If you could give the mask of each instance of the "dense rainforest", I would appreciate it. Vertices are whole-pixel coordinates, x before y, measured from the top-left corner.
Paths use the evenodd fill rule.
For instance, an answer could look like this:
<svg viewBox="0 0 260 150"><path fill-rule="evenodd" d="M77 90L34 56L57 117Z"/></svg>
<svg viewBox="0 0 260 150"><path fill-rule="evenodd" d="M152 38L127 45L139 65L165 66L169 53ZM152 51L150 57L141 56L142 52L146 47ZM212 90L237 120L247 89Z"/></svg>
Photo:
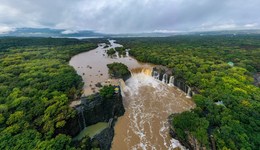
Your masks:
<svg viewBox="0 0 260 150"><path fill-rule="evenodd" d="M128 38L116 39L119 43L130 49L129 53L138 60L166 66L173 69L173 73L176 78L182 78L197 94L192 98L196 103L197 107L191 111L173 116L172 125L180 141L187 141L191 134L206 148L211 148L215 145L217 149L258 149L260 145L260 88L253 85L253 74L260 71L260 35L235 35L204 36L190 35L188 36L180 36L160 38ZM77 113L67 105L73 100L81 95L82 79L68 63L71 57L75 54L95 48L98 42L105 42L101 39L83 40L57 38L20 38L6 37L0 39L0 149L75 149L70 136L57 132L65 126L67 120L74 117ZM112 88L108 90L101 90L102 95L111 92ZM118 70L115 64L109 67Z"/></svg>
<svg viewBox="0 0 260 150"><path fill-rule="evenodd" d="M181 114L174 115L172 123L178 138L182 141L188 141L191 136L195 137L202 146L208 149L212 148L223 149L259 149L260 145L260 88L253 85L253 74L260 71L260 35L220 35L212 36L208 35L203 36L197 35L185 35L181 36L156 38L128 38L116 39L119 43L130 49L130 54L140 61L163 65L173 69L174 78L182 78L197 94L192 98L196 103L197 107L189 112L185 112Z"/></svg>
<svg viewBox="0 0 260 150"><path fill-rule="evenodd" d="M74 117L77 112L68 106L69 102L81 95L81 90L83 85L81 77L77 75L74 69L68 65L68 61L75 54L95 48L98 40L94 40L90 42L86 40L56 38L16 38L0 38L0 149L52 149L59 150L73 148L71 144L71 137L57 132L57 130L63 127L68 119Z"/></svg>

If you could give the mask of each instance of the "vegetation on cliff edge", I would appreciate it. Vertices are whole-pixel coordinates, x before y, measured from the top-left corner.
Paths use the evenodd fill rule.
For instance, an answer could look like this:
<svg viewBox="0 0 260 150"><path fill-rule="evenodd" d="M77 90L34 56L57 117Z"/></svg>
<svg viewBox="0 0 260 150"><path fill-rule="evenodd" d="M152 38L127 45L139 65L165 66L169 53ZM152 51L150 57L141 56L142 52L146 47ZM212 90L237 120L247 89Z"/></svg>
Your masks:
<svg viewBox="0 0 260 150"><path fill-rule="evenodd" d="M111 64L107 64L107 66L109 69L109 75L114 78L123 78L125 80L130 77L131 74L130 71L129 71L127 66L121 63L120 63L115 62Z"/></svg>
<svg viewBox="0 0 260 150"><path fill-rule="evenodd" d="M54 149L59 150L73 148L70 144L72 138L66 135L57 133L56 130L64 127L68 119L75 116L75 111L67 105L72 100L79 95L83 84L81 77L77 75L74 69L67 64L70 57L78 53L92 49L97 46L96 44L75 39L33 38L1 38L0 41L0 112L0 149Z"/></svg>
<svg viewBox="0 0 260 150"><path fill-rule="evenodd" d="M218 149L258 149L260 146L260 88L253 85L252 72L260 72L260 35L236 35L206 36L189 35L185 36L180 36L160 38L136 38L116 39L119 43L131 48L130 54L140 61L149 62L166 66L173 69L174 78L183 78L188 85L196 89L199 93L192 98L196 103L197 107L190 112L186 112L179 115L173 119L173 124L178 137L183 140L188 141L188 133L193 136L205 147L210 148L213 141ZM234 67L230 66L227 62L234 62ZM224 105L216 105L218 101L222 101Z"/></svg>

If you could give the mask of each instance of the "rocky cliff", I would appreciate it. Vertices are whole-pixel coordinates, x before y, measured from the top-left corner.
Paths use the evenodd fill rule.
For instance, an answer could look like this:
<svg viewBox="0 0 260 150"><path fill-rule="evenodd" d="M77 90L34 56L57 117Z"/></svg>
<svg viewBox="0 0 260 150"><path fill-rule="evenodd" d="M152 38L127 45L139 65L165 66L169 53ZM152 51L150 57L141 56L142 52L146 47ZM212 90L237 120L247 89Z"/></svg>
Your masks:
<svg viewBox="0 0 260 150"><path fill-rule="evenodd" d="M160 66L155 66L152 71L152 76L156 78L161 81L165 82L167 84L171 84L177 87L184 92L188 94L190 88L191 92L190 90L189 96L191 96L191 97L195 94L199 93L199 90L195 87L190 87L190 85L188 85L183 77L181 76L176 75L173 69L164 66L158 65Z"/></svg>
<svg viewBox="0 0 260 150"><path fill-rule="evenodd" d="M63 128L56 131L57 134L60 133L66 134L72 136L70 137L75 137L78 133L86 127L95 124L99 122L108 122L109 126L109 127L105 129L101 132L93 137L90 141L90 146L93 142L96 144L98 144L99 148L103 150L108 150L110 149L114 134L114 129L113 129L115 122L116 121L118 117L123 115L125 111L122 100L122 96L121 96L120 92L118 93L114 93L109 97L104 97L100 95L102 94L97 93L97 94L82 98L81 101L81 105L76 106L75 109L77 113L74 117L68 120L66 124ZM78 145L78 143L75 144Z"/></svg>
<svg viewBox="0 0 260 150"><path fill-rule="evenodd" d="M173 125L171 125L170 128L170 134L172 138L179 140L179 141L182 145L188 149L193 150L206 150L207 148L196 139L192 134L187 131L184 133L187 135L185 140L182 139L177 136L175 129ZM169 115L169 119L168 117L169 124L172 124L172 122L174 118L175 115L174 114L170 116ZM214 150L216 149L212 147L213 150Z"/></svg>
<svg viewBox="0 0 260 150"><path fill-rule="evenodd" d="M123 115L125 111L124 108L122 101L122 97L120 93L116 94L114 94L113 97L109 98L104 98L98 94L94 95L91 96L91 98L89 97L82 99L82 105L79 107L83 107L83 114L85 118L86 127L87 126L94 124L98 122L107 122L112 118L116 118Z"/></svg>
<svg viewBox="0 0 260 150"><path fill-rule="evenodd" d="M186 132L187 136L188 137L184 140L183 140L179 138L178 137L175 132L175 130L172 126L170 130L170 136L171 134L172 138L179 140L182 145L191 150L206 150L207 148L200 143L192 134Z"/></svg>

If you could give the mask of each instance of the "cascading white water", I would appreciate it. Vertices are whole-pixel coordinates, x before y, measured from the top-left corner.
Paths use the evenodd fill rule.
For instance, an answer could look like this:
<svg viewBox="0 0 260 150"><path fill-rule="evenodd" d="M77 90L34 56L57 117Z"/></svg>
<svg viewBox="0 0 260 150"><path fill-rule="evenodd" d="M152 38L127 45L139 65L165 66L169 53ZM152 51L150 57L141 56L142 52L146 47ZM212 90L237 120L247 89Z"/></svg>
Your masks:
<svg viewBox="0 0 260 150"><path fill-rule="evenodd" d="M86 126L85 118L84 114L84 110L83 106L78 106L80 107L76 107L76 108L78 115L78 123L81 130L83 130ZM83 127L81 123L81 122L83 122Z"/></svg>
<svg viewBox="0 0 260 150"><path fill-rule="evenodd" d="M153 75L153 79L154 78L158 80L159 80L160 75L157 71L153 71L152 75L153 73L152 77Z"/></svg>
<svg viewBox="0 0 260 150"><path fill-rule="evenodd" d="M126 110L125 115L119 118L115 126L115 135L112 146L112 150L133 149L144 149L142 150L151 149L157 150L172 149L178 147L183 148L177 140L172 139L169 135L169 125L167 119L168 116L173 113L178 113L189 110L195 106L193 102L187 99L182 91L176 90L176 88L164 84L160 81L155 79L158 75L153 72L152 77L148 70L138 68L131 71L132 73L132 77L126 81L126 85L124 89L123 87L125 97L124 98L124 105ZM142 69L142 72L138 71Z"/></svg>
<svg viewBox="0 0 260 150"><path fill-rule="evenodd" d="M121 58L120 57L118 52L116 50L115 54L117 59Z"/></svg>
<svg viewBox="0 0 260 150"><path fill-rule="evenodd" d="M113 119L114 118L110 118L108 124L109 128L111 128L112 127Z"/></svg>
<svg viewBox="0 0 260 150"><path fill-rule="evenodd" d="M166 84L168 83L168 75L166 73L163 75L162 82Z"/></svg>
<svg viewBox="0 0 260 150"><path fill-rule="evenodd" d="M109 78L107 64L115 62L123 63L128 66L133 76L124 83L120 81L121 92L123 97L123 100L126 111L123 117L119 117L115 127L115 136L113 140L112 147L113 150L131 149L172 149L177 146L181 148L180 144L169 136L169 125L167 121L168 116L173 113L179 113L188 110L196 106L193 102L185 97L185 93L175 88L162 83L160 80L160 74L156 71L151 72L154 65L141 63L130 57L121 58L117 57L108 57L105 51L111 48L120 47L122 45L116 44L114 40L110 40L110 47L104 48L105 44L99 45L99 47L91 51L79 54L75 56L71 59L70 64L74 67L78 74L82 76L84 83L84 94L88 95L96 93L99 89L98 87L92 86L100 82L105 82ZM86 126L83 111L79 111L80 127ZM133 68L137 68L135 72Z"/></svg>
<svg viewBox="0 0 260 150"><path fill-rule="evenodd" d="M174 87L175 78L174 76L170 76L169 83L168 80L168 76L165 72L165 74L163 74L162 80L161 82L170 86L173 86ZM186 97L188 98L191 98L192 95L194 95L194 93L189 86L184 85L184 89L182 90L186 93ZM160 74L156 71L153 71L152 73L152 77L155 79L159 80L159 78ZM178 82L176 83L178 88L181 88L181 83L180 81L176 81Z"/></svg>
<svg viewBox="0 0 260 150"><path fill-rule="evenodd" d="M175 80L174 76L171 76L169 82L169 86L174 86L174 80Z"/></svg>
<svg viewBox="0 0 260 150"><path fill-rule="evenodd" d="M191 89L188 85L188 90L186 94L188 95L185 97L190 98L191 98Z"/></svg>
<svg viewBox="0 0 260 150"><path fill-rule="evenodd" d="M129 53L130 49L126 49L125 52L126 50L126 57L129 57Z"/></svg>
<svg viewBox="0 0 260 150"><path fill-rule="evenodd" d="M196 95L195 94L195 93L196 92L192 91L192 96Z"/></svg>
<svg viewBox="0 0 260 150"><path fill-rule="evenodd" d="M81 115L82 115L84 127L83 128L87 127L86 126L86 123L84 113L84 108L85 107L81 106L81 110L79 111L81 111Z"/></svg>

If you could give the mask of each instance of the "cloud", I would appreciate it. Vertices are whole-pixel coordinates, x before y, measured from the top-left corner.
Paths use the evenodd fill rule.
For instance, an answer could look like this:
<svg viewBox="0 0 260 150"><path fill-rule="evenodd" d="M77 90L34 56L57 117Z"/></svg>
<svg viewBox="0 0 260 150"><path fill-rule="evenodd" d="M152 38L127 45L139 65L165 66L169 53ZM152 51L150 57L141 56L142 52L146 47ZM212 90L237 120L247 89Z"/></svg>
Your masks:
<svg viewBox="0 0 260 150"><path fill-rule="evenodd" d="M243 25L247 28L251 28L256 27L259 25L256 23L250 23L252 24L247 24Z"/></svg>
<svg viewBox="0 0 260 150"><path fill-rule="evenodd" d="M231 22L228 23L214 24L209 23L200 25L200 26L194 29L196 31L210 31L225 30L229 30L236 29L240 28L238 25Z"/></svg>
<svg viewBox="0 0 260 150"><path fill-rule="evenodd" d="M197 1L191 0L139 0L115 0L111 1L105 0L75 0L71 1L57 0L28 0L24 1L18 0L1 0L0 11L0 18L2 25L14 27L46 27L64 29L69 31L84 30L95 30L101 32L113 33L132 32L151 32L156 30L169 31L191 31L204 28L213 29L226 29L249 28L259 28L260 20L260 9L258 8L260 5L260 0L247 0L246 2L243 0L220 0L216 1L210 0L201 0ZM253 21L254 25L250 25Z"/></svg>
<svg viewBox="0 0 260 150"><path fill-rule="evenodd" d="M158 33L179 33L184 31L169 30L155 30L151 32Z"/></svg>
<svg viewBox="0 0 260 150"><path fill-rule="evenodd" d="M62 34L71 34L78 33L78 31L74 30L65 30L60 33Z"/></svg>
<svg viewBox="0 0 260 150"><path fill-rule="evenodd" d="M15 28L10 27L6 26L0 26L0 34L6 34L10 32L15 31Z"/></svg>

